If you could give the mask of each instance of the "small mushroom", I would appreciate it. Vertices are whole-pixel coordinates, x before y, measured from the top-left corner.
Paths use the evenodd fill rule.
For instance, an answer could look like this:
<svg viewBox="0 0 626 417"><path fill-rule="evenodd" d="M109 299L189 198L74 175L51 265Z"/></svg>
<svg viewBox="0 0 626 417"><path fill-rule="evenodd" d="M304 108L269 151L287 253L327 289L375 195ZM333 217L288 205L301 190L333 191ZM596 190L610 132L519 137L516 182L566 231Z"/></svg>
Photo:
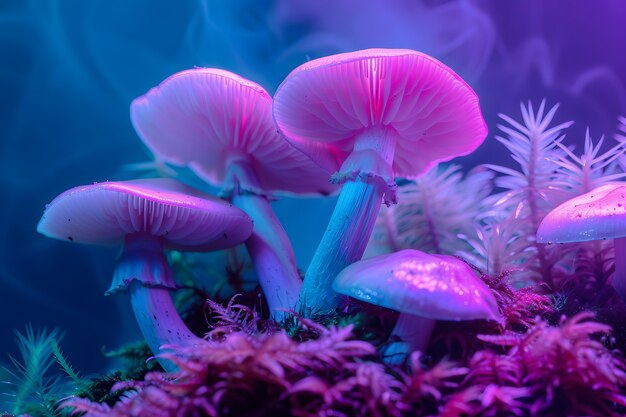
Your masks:
<svg viewBox="0 0 626 417"><path fill-rule="evenodd" d="M539 243L564 243L614 239L615 257L615 270L612 280L613 287L622 300L626 301L626 183L620 182L606 184L598 187L589 192L573 198L561 204L546 215L539 225L535 240Z"/></svg>
<svg viewBox="0 0 626 417"><path fill-rule="evenodd" d="M445 65L429 56L413 50L389 49L370 49L326 57L305 63L291 72L279 87L274 97L274 118L277 126L287 140L327 171L336 183L344 184L328 227L306 272L300 298L308 313L311 309L323 310L335 308L342 303L331 289L332 280L343 268L362 257L382 202L396 203L396 177L416 177L426 172L436 163L472 152L481 144L487 133L476 94L461 78Z"/></svg>
<svg viewBox="0 0 626 417"><path fill-rule="evenodd" d="M246 245L255 266L261 287L274 317L282 318L281 309L295 309L302 284L292 247L285 232L271 208L268 198L277 193L308 194L328 194L337 188L321 176L322 170L278 135L271 116L272 99L261 86L227 71L210 68L198 68L178 73L170 77L144 95L134 100L131 106L131 118L140 138L159 159L180 166L188 166L201 178L213 186L220 187L222 195L232 199L233 204L247 212L254 221L254 231Z"/></svg>
<svg viewBox="0 0 626 417"><path fill-rule="evenodd" d="M48 204L37 227L37 231L49 237L78 243L100 245L122 245L122 252L116 264L111 285L106 295L129 291L133 309L141 331L153 353L158 353L161 345L183 345L196 342L200 339L190 332L177 313L169 292L176 288L163 249L175 249L181 251L209 251L227 248L242 243L251 235L252 221L244 212L219 199L206 195L173 180L160 178L118 182L107 182L73 188L61 194ZM169 361L159 360L166 370L174 370L173 365Z"/></svg>
<svg viewBox="0 0 626 417"><path fill-rule="evenodd" d="M399 311L400 315L391 334L397 336L400 341L390 343L384 352L387 363L401 364L410 352L417 350L424 351L427 347L436 320L456 321L482 319L501 321L501 316L493 293L468 264L458 258L447 255L434 255L411 249L407 249L391 254L383 255L356 262L341 271L334 281L333 288L337 292L371 304Z"/></svg>

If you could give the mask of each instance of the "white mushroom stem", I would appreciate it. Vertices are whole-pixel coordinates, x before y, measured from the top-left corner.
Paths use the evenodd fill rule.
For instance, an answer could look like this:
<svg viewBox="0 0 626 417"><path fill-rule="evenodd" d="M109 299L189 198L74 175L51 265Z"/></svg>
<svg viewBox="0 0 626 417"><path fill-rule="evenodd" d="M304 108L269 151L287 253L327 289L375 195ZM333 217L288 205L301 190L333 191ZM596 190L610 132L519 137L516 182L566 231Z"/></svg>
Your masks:
<svg viewBox="0 0 626 417"><path fill-rule="evenodd" d="M614 241L615 263L615 270L612 279L612 284L615 290L622 300L626 301L626 238L616 238Z"/></svg>
<svg viewBox="0 0 626 417"><path fill-rule="evenodd" d="M300 296L302 312L306 317L317 312L329 312L340 306L345 297L332 290L332 283L336 276L347 266L361 259L373 230L377 215L384 197L386 203L395 202L392 166L397 134L391 129L371 129L364 132L356 139L353 151L343 164L339 173L335 177L341 182L345 181L327 228L319 244L306 273Z"/></svg>
<svg viewBox="0 0 626 417"><path fill-rule="evenodd" d="M128 290L130 294L131 303L139 327L149 347L154 354L160 353L162 345L176 345L181 346L188 345L201 340L190 331L180 317L173 303L170 292L175 286L170 269L163 251L160 239L152 236L137 234L127 236L122 254L116 265L111 288L107 291L107 295ZM159 358L159 362L165 370L170 372L176 370L175 366L165 359Z"/></svg>
<svg viewBox="0 0 626 417"><path fill-rule="evenodd" d="M391 342L383 350L384 361L389 364L400 365L404 363L409 354L415 351L425 352L428 346L436 321L436 320L421 317L405 313L401 313L391 334Z"/></svg>
<svg viewBox="0 0 626 417"><path fill-rule="evenodd" d="M229 173L239 185L233 190L232 203L250 216L254 224L252 235L245 243L256 270L260 285L267 302L271 317L277 320L282 320L285 315L285 310L294 310L297 304L302 282L298 271L294 253L287 234L277 218L266 196L256 194L253 190L259 189L256 177L249 164L240 161L229 166Z"/></svg>

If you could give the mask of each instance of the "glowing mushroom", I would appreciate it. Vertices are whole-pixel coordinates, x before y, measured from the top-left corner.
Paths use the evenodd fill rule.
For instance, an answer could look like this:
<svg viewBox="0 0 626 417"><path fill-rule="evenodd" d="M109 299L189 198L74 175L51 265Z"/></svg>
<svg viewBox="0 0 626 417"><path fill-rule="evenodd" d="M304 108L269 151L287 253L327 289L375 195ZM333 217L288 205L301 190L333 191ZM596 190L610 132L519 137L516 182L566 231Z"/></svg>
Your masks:
<svg viewBox="0 0 626 417"><path fill-rule="evenodd" d="M332 280L343 268L362 257L382 201L387 204L396 202L395 177L415 177L427 172L434 164L473 152L483 141L487 132L476 94L457 74L440 62L426 55L412 50L370 49L313 60L293 70L279 87L274 98L274 120L285 138L328 172L338 184L345 183L328 227L306 273L301 293L301 301L308 310L333 308L339 304L338 296L331 291Z"/></svg>
<svg viewBox="0 0 626 417"><path fill-rule="evenodd" d="M609 183L598 187L587 193L573 198L563 203L547 214L538 227L536 238L538 243L564 243L614 239L615 257L615 270L612 280L613 287L622 299L626 301L626 183Z"/></svg>
<svg viewBox="0 0 626 417"><path fill-rule="evenodd" d="M252 221L244 212L219 199L202 194L191 188L170 179L145 179L122 182L107 182L73 188L59 195L46 208L37 228L39 232L49 237L78 243L100 245L123 245L122 253L116 263L111 286L106 295L129 291L132 306L140 328L151 350L157 354L161 345L184 345L199 340L184 324L175 309L169 291L176 288L170 269L163 251L168 248L183 251L209 251L227 248L242 243L251 235ZM162 365L170 371L174 368L169 362L161 360Z"/></svg>
<svg viewBox="0 0 626 417"><path fill-rule="evenodd" d="M277 134L271 115L272 99L262 87L233 73L219 69L199 68L178 73L170 77L144 95L134 100L131 106L131 117L136 130L143 141L159 159L180 166L188 166L200 177L214 186L221 187L222 194L232 199L233 204L247 212L254 221L253 235L246 243L270 309L277 318L282 316L276 309L294 309L297 303L301 282L291 245L284 230L270 207L268 196L281 192L300 194L327 194L336 189L327 178L323 178L321 169Z"/></svg>
<svg viewBox="0 0 626 417"><path fill-rule="evenodd" d="M482 319L501 321L497 303L491 291L468 264L453 256L428 254L417 250L408 249L355 262L340 272L333 284L333 289L337 292L371 304L395 310L401 313L392 332L401 341L391 343L384 352L386 362L398 364L402 363L410 352L417 350L425 351L427 347L436 320L456 321Z"/></svg>

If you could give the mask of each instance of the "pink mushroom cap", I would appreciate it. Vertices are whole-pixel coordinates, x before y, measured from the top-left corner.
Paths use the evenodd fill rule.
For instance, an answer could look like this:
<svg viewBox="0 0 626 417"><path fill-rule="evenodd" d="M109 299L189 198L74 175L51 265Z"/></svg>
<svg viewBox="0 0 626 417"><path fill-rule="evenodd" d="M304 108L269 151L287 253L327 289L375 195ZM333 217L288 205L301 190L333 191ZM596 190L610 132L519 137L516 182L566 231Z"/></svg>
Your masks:
<svg viewBox="0 0 626 417"><path fill-rule="evenodd" d="M609 183L598 187L587 193L573 198L563 203L551 211L542 221L537 231L537 243L560 243L577 242L626 237L626 183Z"/></svg>
<svg viewBox="0 0 626 417"><path fill-rule="evenodd" d="M428 254L420 251L409 249L390 254L379 256L356 262L342 270L333 283L333 289L338 292L369 303L401 312L435 320L449 320L453 321L481 319L501 320L496 300L488 286L479 279L471 267L461 260L452 256Z"/></svg>
<svg viewBox="0 0 626 417"><path fill-rule="evenodd" d="M252 221L244 212L222 200L199 192L192 188L171 179L155 178L120 182L106 182L73 188L61 194L48 204L36 229L48 237L80 243L102 245L121 245L126 235L141 234L152 235L162 239L164 248L195 251L207 251L228 248L245 241L252 234Z"/></svg>
<svg viewBox="0 0 626 417"><path fill-rule="evenodd" d="M355 138L367 129L379 127L393 129L398 139L392 168L396 176L413 177L423 174L436 163L471 153L482 143L487 133L487 128L481 113L477 95L455 72L434 58L413 50L391 49L369 49L355 52L340 54L311 61L302 65L291 72L279 87L274 97L274 119L280 130L290 142L330 173L337 172L353 150Z"/></svg>
<svg viewBox="0 0 626 417"><path fill-rule="evenodd" d="M230 180L227 175L230 164L242 161L250 165L259 184L240 184L243 188L259 193L285 192L299 194L329 194L337 188L320 173L324 172L299 151L295 149L278 134L271 115L272 98L261 86L228 71L210 68L196 68L174 74L144 95L134 100L131 105L131 119L138 134L147 147L161 160L180 166L188 166L200 177L211 184L228 190L234 185L224 183Z"/></svg>

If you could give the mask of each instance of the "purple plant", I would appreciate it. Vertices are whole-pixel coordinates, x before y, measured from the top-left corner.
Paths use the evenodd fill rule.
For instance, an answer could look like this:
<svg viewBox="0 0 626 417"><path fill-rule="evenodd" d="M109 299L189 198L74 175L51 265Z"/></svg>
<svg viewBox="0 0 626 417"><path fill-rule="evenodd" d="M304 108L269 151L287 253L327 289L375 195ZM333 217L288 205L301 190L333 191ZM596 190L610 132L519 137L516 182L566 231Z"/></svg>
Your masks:
<svg viewBox="0 0 626 417"><path fill-rule="evenodd" d="M469 369L451 361L444 360L427 369L422 363L423 358L421 352L414 352L409 359L409 367L410 373L404 376L404 382L406 386L402 401L412 412L418 415L433 415L439 409L452 392L459 388L460 383L467 373Z"/></svg>
<svg viewBox="0 0 626 417"><path fill-rule="evenodd" d="M427 416L450 417L493 416L547 417L566 416L618 417L626 408L626 362L599 342L596 335L610 333L610 326L592 321L590 313L582 313L553 327L542 321L535 323L524 333L506 332L500 335L482 335L479 339L497 348L477 351L462 364L444 360L432 366L424 366L424 356L417 352L411 355L407 371L376 362L375 348L367 342L351 339L351 328L325 328L304 318L301 323L317 338L300 341L292 340L282 331L255 331L258 316L232 303L226 307L216 306L222 331L212 334L213 339L195 347L178 347L164 354L179 369L172 373L151 372L141 381L123 381L115 384L111 390L122 392L120 401L110 405L76 397L64 401L63 406L88 417L171 416L295 416L394 417Z"/></svg>
<svg viewBox="0 0 626 417"><path fill-rule="evenodd" d="M483 279L493 292L504 320L503 329L522 332L536 324L538 318L554 312L553 304L550 298L543 294L537 292L537 287L514 288L510 281L510 273L505 272L497 276L491 277L487 275L483 275Z"/></svg>
<svg viewBox="0 0 626 417"><path fill-rule="evenodd" d="M98 404L79 398L69 399L64 406L73 407L75 412L85 412L87 416L173 416L183 415L236 416L254 415L259 410L267 415L284 413L286 405L282 400L304 390L303 379L311 374L336 387L344 379L362 372L357 365L360 359L375 355L375 348L367 342L351 340L351 328L326 328L307 321L303 322L304 326L311 326L320 335L317 339L298 342L291 339L282 331L263 333L259 331L249 331L259 318L254 313L231 302L227 308L218 308L222 333L211 333L213 339L189 348L173 347L174 352L163 354L164 358L172 362L178 367L178 371L170 374L155 372L147 374L143 381L126 381L115 384L112 390L128 391L124 399L112 406ZM234 331L228 332L227 323ZM298 382L300 388L292 391Z"/></svg>
<svg viewBox="0 0 626 417"><path fill-rule="evenodd" d="M607 325L592 321L593 313L581 313L569 319L563 319L558 327L551 327L544 321L539 322L522 335L512 333L496 336L481 336L483 340L508 350L506 354L494 360L489 360L489 355L478 351L470 361L476 369L471 370L465 383L469 385L493 384L526 389L525 415L536 416L579 415L605 417L622 415L615 407L626 407L626 362L595 339L596 334L610 334L611 328Z"/></svg>

